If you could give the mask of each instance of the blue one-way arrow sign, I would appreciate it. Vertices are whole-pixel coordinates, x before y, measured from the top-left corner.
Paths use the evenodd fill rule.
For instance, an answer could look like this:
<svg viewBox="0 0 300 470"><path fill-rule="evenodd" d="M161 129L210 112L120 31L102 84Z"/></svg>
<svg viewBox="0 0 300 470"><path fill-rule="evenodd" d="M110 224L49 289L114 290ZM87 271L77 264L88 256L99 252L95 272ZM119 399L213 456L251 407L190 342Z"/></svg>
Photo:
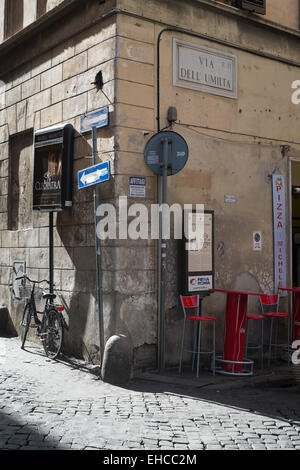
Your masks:
<svg viewBox="0 0 300 470"><path fill-rule="evenodd" d="M78 171L78 188L80 189L84 188L106 181L110 180L110 174L109 161L105 161L107 162L100 163L91 167Z"/></svg>

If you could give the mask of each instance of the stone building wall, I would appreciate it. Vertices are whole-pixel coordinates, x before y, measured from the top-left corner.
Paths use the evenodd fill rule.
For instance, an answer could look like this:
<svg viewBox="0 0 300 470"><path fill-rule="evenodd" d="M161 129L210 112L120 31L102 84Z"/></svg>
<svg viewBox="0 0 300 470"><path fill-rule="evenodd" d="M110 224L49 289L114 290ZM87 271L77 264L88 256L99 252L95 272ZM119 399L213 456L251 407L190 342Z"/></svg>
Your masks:
<svg viewBox="0 0 300 470"><path fill-rule="evenodd" d="M116 111L117 115L115 136L116 140L116 174L116 194L127 196L129 208L134 203L144 203L150 210L150 205L157 201L157 177L145 166L143 152L146 141L155 131L155 27L153 23L145 21L141 18L127 17L118 14L117 26ZM157 309L156 240L151 240L149 235L149 240L118 240L116 274L117 278L115 289L118 303L116 310L120 324L117 329L122 325L125 333L130 335L134 350L134 357L135 367L150 366L156 366L157 324ZM146 176L146 198L130 198L129 176Z"/></svg>
<svg viewBox="0 0 300 470"><path fill-rule="evenodd" d="M298 109L291 103L291 83L298 77L299 51L299 33L287 34L268 26L268 18L257 16L262 28L239 10L235 16L227 7L212 5L210 1L184 3L177 1L162 2L154 0L150 2L136 2L132 0L123 0L120 4L122 10L118 16L119 46L117 74L126 72L126 83L118 80L117 113L121 120L116 131L119 172L126 175L144 175L154 191L159 183L144 164L143 155L146 142L157 130L156 109L157 75L157 37L164 28L178 28L179 32L167 31L160 36L160 112L161 128L168 126L167 111L169 106L177 106L178 118L171 128L183 136L188 144L190 153L189 160L184 170L168 179L168 204L202 204L215 211L215 287L270 292L274 289L272 205L271 174L277 171L285 176L287 184L286 202L288 207L289 155L288 149L298 149L300 143L297 135ZM238 99L231 99L173 85L173 53L172 46L174 38L205 47L236 55L238 63ZM180 246L175 240L168 243L167 271L166 334L166 364L178 365L182 325L182 313L179 306L180 282ZM203 301L203 312L217 316L217 352L222 354L226 300L223 294L214 294ZM157 317L141 314L132 312L131 334L137 346L140 338L140 324L149 331L157 332ZM252 236L255 229L263 232L263 252L254 253ZM235 204L225 203L225 195L234 195ZM290 235L290 214L287 208L287 240ZM206 346L210 347L211 332L204 334ZM149 298L154 308L157 293L153 291ZM290 259L287 259L287 278L290 283ZM127 100L124 105L122 92L127 89ZM131 67L124 63L123 56L131 60ZM259 307L252 299L251 304L256 311ZM157 343L157 335L152 335L153 344ZM138 354L146 350L146 346L141 346ZM287 299L282 307L288 308ZM258 55L258 44L262 45ZM152 347L147 347L149 355ZM275 60L279 56L283 61Z"/></svg>
<svg viewBox="0 0 300 470"><path fill-rule="evenodd" d="M294 29L299 30L300 25L299 24L300 19L299 14L300 13L299 8L299 0L289 0L287 9L287 4L279 0L272 0L267 2L267 18L277 23Z"/></svg>
<svg viewBox="0 0 300 470"><path fill-rule="evenodd" d="M5 70L12 70L1 77L5 84L5 108L0 113L0 184L1 200L0 297L3 304L8 305L13 322L18 331L21 313L24 303L12 300L8 283L11 278L13 260L25 261L28 275L36 279L49 278L49 224L48 213L31 212L32 191L33 131L53 125L71 123L75 130L74 171L73 179L74 187L73 207L70 212L56 213L54 217L54 280L59 298L66 306L65 319L68 326L65 347L69 352L93 360L97 354L99 342L98 335L98 314L95 306L96 292L95 268L96 264L95 245L94 202L92 189L77 191L77 171L92 164L92 149L91 134L80 135L80 115L109 104L113 127L114 118L116 27L114 17L100 18L111 8L104 10L94 4L88 13L85 29L76 35L76 22L82 26L82 11L72 17L69 31L57 29L55 41L49 30L48 40L38 36L36 50L48 49L44 53L23 57L21 48L15 49L13 58ZM114 173L114 136L111 128L99 131L97 142L101 161L109 160ZM26 201L24 209L26 217L19 214L17 227L9 228L8 200L11 196L20 201L19 208ZM103 74L105 95L97 93L93 83L96 73L101 69ZM19 193L13 196L9 174L12 170L19 175ZM104 291L111 291L110 276L104 276ZM15 139L20 148L13 145ZM26 169L26 178L21 177ZM28 148L28 137L31 144Z"/></svg>
<svg viewBox="0 0 300 470"><path fill-rule="evenodd" d="M41 279L48 275L48 214L30 213L27 204L17 206L20 217L8 212L8 197L30 200L32 188L26 173L32 166L33 153L27 143L34 131L54 124L71 123L75 129L74 204L72 211L55 215L54 281L66 309L66 321L69 327L65 344L67 351L94 360L98 350L98 316L96 303L95 240L93 189L77 191L77 171L92 164L91 134L80 135L80 115L109 104L111 122L109 128L98 130L98 147L100 160L111 160L112 179L101 185L101 200L119 208L120 196L128 196L127 204L143 203L148 207L159 200L159 181L145 165L143 152L147 141L157 130L157 42L159 33L167 27L180 29L162 33L160 37L160 128L168 127L167 114L168 106L177 106L178 119L171 129L183 135L191 150L188 164L178 175L168 178L168 203L200 203L215 211L215 278L217 287L268 290L273 290L271 174L278 171L288 179L289 151L300 148L297 130L299 118L296 107L291 103L291 82L299 78L299 34L277 29L264 18L252 16L209 0L185 2L174 0L163 1L109 0L102 4L89 0L69 14L67 25L64 19L47 26L47 30L32 32L31 41L17 42L14 49L0 48L0 59L4 65L0 77L6 84L5 107L0 113L0 297L9 310L17 329L22 305L11 299L8 286L13 260L25 260L28 274ZM126 334L133 346L135 368L156 366L157 328L157 242L149 240L107 240L102 243L103 296L105 340L115 334ZM238 60L238 99L231 99L173 85L173 38L236 55ZM180 291L180 250L176 240L168 243L168 285L166 309L166 356L168 364L178 364L182 318L178 298ZM218 320L217 339L218 352L222 351L225 299L221 294L215 294L205 301L204 312L216 315ZM129 176L146 176L146 198L130 198ZM263 231L263 251L259 254L252 252L253 230ZM100 68L104 77L104 91L109 100L91 84ZM22 169L18 184L10 185L9 173L17 175L16 164ZM236 204L225 204L225 194L235 196ZM13 189L19 186L19 196Z"/></svg>

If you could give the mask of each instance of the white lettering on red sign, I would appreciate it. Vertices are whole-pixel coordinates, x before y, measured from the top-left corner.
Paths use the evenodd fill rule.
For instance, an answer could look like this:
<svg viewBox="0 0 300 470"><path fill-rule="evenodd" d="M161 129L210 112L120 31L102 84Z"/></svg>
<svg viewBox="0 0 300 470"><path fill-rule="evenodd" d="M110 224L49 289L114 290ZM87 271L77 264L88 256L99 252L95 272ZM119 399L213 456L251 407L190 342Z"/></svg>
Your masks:
<svg viewBox="0 0 300 470"><path fill-rule="evenodd" d="M274 275L275 293L280 286L284 287L286 283L286 241L285 218L285 190L284 177L281 175L273 175L273 212L274 234Z"/></svg>

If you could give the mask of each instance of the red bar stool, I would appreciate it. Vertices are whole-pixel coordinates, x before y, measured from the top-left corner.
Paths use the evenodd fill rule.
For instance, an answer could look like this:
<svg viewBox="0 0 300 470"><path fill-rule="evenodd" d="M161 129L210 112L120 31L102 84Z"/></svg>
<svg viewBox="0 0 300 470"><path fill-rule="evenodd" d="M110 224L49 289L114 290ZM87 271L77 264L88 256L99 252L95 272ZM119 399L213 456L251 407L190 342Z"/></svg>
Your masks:
<svg viewBox="0 0 300 470"><path fill-rule="evenodd" d="M268 364L270 368L272 347L276 347L285 346L285 345L277 343L272 343L273 337L273 326L274 320L287 319L288 323L288 336L287 340L288 362L288 367L290 364L290 314L288 313L279 312L279 302L280 298L279 294L270 295L262 294L260 296L260 300L262 311L264 318L270 318L271 320L270 331L269 352ZM274 310L270 312L266 312L266 307L272 307L275 306Z"/></svg>
<svg viewBox="0 0 300 470"><path fill-rule="evenodd" d="M264 337L263 333L264 327L264 316L260 314L252 313L247 313L246 316L246 338L245 345L246 357L248 357L248 350L251 349L260 349L261 351L261 368L263 368L263 362L264 342ZM250 347L248 343L249 331L249 321L252 320L260 320L261 322L261 338L260 344L256 345L251 345Z"/></svg>
<svg viewBox="0 0 300 470"><path fill-rule="evenodd" d="M197 357L197 377L199 376L200 356L202 354L212 354L212 363L213 375L215 375L215 326L216 318L208 316L201 316L201 300L199 295L189 296L184 296L180 295L181 303L184 315L184 320L182 336L179 369L179 373L181 373L185 334L186 322L187 320L196 322L197 326L197 333L195 337L194 350L189 352L193 352L193 365L194 367L194 362L195 354ZM213 347L212 351L201 351L202 322L211 322L213 325ZM193 315L187 315L187 310L193 309Z"/></svg>

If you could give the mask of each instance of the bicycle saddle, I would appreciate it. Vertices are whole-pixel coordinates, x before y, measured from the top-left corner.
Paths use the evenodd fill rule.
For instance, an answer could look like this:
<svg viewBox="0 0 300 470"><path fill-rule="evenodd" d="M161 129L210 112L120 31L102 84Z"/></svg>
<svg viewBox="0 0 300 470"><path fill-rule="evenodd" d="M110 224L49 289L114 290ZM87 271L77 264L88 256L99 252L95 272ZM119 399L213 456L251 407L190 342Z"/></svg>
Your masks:
<svg viewBox="0 0 300 470"><path fill-rule="evenodd" d="M44 293L43 296L44 299L54 300L56 298L56 294L46 293Z"/></svg>

